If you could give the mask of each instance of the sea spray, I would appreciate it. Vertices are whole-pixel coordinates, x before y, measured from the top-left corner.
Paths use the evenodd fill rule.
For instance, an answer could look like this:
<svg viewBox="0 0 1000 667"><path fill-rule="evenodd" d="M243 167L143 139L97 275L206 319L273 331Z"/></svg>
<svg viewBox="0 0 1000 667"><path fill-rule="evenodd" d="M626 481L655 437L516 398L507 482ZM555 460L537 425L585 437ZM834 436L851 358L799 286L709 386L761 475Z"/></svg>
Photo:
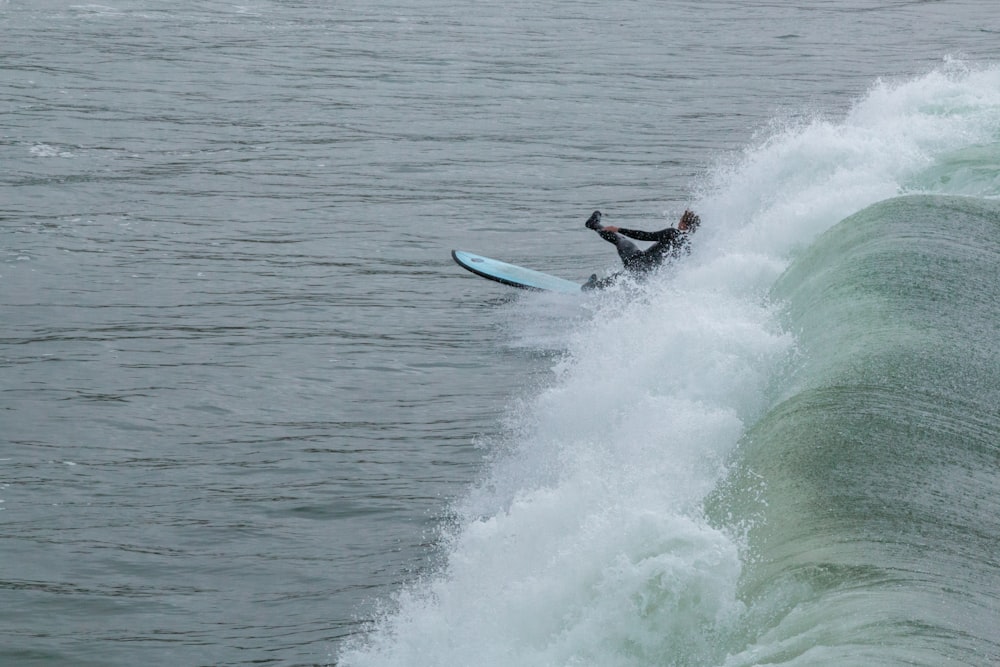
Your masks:
<svg viewBox="0 0 1000 667"><path fill-rule="evenodd" d="M900 81L878 81L842 120L814 116L774 126L755 143L738 154L722 159L700 189L699 211L714 224L704 226L711 243L700 242L702 252L719 257L717 263L725 263L730 253L759 253L773 260L775 268L795 256L824 231L846 217L878 201L909 192L995 196L1000 187L995 178L995 152L988 147L1000 140L1000 67L972 67L960 61L951 61L944 67L919 78ZM945 172L938 166L965 156L973 161ZM965 182L973 178L979 187Z"/></svg>
<svg viewBox="0 0 1000 667"><path fill-rule="evenodd" d="M398 614L384 619L364 651L345 654L345 664L583 664L626 665L656 663L707 664L724 656L720 651L743 609L735 593L740 568L739 546L734 536L710 526L702 515L702 501L724 471L723 462L750 419L760 412L770 363L785 354L791 339L772 328L768 304L725 293L718 285L677 290L664 274L643 285L626 285L597 297L591 320L568 334L551 383L508 415L506 435L481 482L455 507L456 523L446 540L447 560L441 570L400 595Z"/></svg>

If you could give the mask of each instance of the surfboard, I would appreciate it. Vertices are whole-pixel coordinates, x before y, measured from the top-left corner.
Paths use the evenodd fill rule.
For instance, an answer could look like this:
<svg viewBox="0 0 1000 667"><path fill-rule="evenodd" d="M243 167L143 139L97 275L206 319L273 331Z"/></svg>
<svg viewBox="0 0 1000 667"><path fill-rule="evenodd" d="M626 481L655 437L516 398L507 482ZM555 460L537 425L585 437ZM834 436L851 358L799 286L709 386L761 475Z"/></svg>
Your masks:
<svg viewBox="0 0 1000 667"><path fill-rule="evenodd" d="M581 284L542 272L460 250L452 250L452 256L456 263L476 275L517 288L565 293L581 293Z"/></svg>

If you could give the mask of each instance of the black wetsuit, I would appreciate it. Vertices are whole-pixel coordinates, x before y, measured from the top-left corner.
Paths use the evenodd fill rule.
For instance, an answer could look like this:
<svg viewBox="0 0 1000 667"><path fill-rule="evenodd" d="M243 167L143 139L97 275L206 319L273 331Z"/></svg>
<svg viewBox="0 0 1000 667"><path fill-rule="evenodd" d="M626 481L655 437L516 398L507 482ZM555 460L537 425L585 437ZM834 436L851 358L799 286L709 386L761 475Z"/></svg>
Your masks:
<svg viewBox="0 0 1000 667"><path fill-rule="evenodd" d="M675 259L690 251L687 234L674 228L669 228L654 232L619 228L617 233L601 229L597 230L602 238L615 245L619 255L626 269L633 272L644 272L659 266L669 259ZM625 237L641 241L652 241L656 243L643 251Z"/></svg>
<svg viewBox="0 0 1000 667"><path fill-rule="evenodd" d="M690 252L688 234L672 228L651 232L619 228L617 233L601 228L595 229L603 239L615 245L626 271L635 275L639 275ZM621 273L616 273L599 280L594 275L583 287L584 291L611 286ZM641 241L652 241L654 244L643 251L625 237Z"/></svg>

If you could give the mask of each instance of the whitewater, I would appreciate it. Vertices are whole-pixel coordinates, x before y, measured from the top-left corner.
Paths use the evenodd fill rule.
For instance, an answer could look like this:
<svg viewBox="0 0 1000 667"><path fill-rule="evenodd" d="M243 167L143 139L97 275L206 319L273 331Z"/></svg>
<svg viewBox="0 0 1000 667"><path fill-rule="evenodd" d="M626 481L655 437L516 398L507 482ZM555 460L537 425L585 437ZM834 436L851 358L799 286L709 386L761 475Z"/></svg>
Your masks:
<svg viewBox="0 0 1000 667"><path fill-rule="evenodd" d="M388 601L375 625L340 652L339 665L713 665L988 664L1000 661L1000 564L996 557L1000 398L994 377L1000 369L1000 67L953 62L914 79L878 82L843 115L776 122L744 151L715 166L698 186L692 204L705 221L690 259L646 282L579 303L548 295L527 295L505 304L517 344L559 348L547 381L511 398L501 437L482 440L488 460L478 482L455 503L438 539L440 563Z"/></svg>

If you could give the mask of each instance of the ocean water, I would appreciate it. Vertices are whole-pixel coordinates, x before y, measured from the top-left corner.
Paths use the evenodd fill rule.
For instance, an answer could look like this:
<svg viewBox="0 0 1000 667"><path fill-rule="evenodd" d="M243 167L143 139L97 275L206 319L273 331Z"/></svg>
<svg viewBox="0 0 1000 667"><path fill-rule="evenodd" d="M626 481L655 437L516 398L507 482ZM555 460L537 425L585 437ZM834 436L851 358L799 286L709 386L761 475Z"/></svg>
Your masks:
<svg viewBox="0 0 1000 667"><path fill-rule="evenodd" d="M1000 662L1000 566L995 555L1000 424L998 329L1000 322L1000 9L987 2L601 3L307 2L75 4L0 0L0 665L127 665L985 665ZM598 208L612 225L666 227L689 205L703 217L692 256L643 283L580 298L516 292L459 270L448 251L462 248L577 279L616 269L613 250L581 225Z"/></svg>

